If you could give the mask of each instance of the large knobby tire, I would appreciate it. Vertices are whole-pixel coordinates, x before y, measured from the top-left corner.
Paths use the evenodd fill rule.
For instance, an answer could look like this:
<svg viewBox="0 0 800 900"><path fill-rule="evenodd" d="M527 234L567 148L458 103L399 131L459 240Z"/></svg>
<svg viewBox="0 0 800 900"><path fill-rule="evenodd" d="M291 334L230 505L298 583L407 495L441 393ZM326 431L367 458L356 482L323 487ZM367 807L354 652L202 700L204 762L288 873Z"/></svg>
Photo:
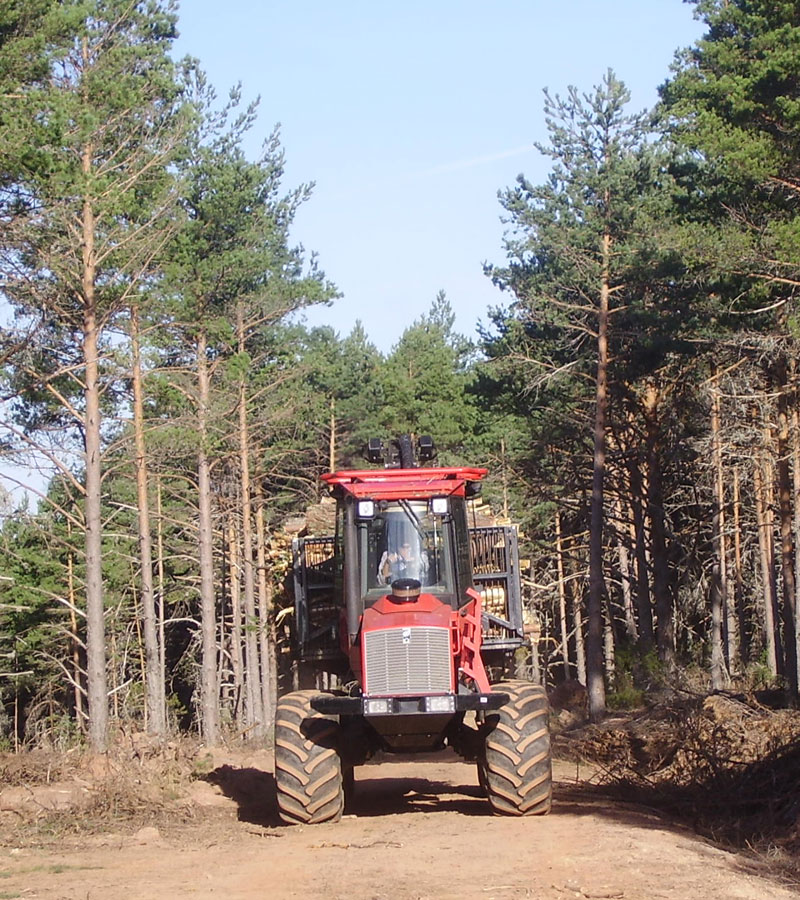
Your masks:
<svg viewBox="0 0 800 900"><path fill-rule="evenodd" d="M550 812L552 800L552 770L547 698L544 688L538 685L519 681L511 681L493 685L493 690L509 694L509 704L486 715L484 755L478 764L485 767L485 790L493 811L500 814L515 815L542 815Z"/></svg>
<svg viewBox="0 0 800 900"><path fill-rule="evenodd" d="M309 701L320 692L305 690L287 694L279 700L276 712L275 739L275 779L280 818L288 824L314 824L340 820L344 807L343 772L338 749L340 728L337 720L313 710Z"/></svg>

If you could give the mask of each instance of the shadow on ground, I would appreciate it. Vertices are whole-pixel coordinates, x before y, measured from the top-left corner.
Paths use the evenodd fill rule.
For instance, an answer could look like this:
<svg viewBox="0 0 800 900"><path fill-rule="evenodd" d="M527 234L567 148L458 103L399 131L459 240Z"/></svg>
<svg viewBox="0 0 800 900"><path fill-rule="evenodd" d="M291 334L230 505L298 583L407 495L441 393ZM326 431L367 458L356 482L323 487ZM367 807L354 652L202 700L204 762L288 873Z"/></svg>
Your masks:
<svg viewBox="0 0 800 900"><path fill-rule="evenodd" d="M478 786L461 785L418 777L358 777L358 769L354 794L347 805L346 813L364 817L417 812L432 813L453 812L470 816L487 816L492 813Z"/></svg>
<svg viewBox="0 0 800 900"><path fill-rule="evenodd" d="M238 820L252 824L267 827L277 826L282 824L278 814L274 774L250 767L242 768L226 765L221 765L205 776L204 780L219 787L225 796L234 801L238 808Z"/></svg>
<svg viewBox="0 0 800 900"><path fill-rule="evenodd" d="M355 792L348 798L345 813L365 818L408 813L438 814L452 812L472 818L482 818L493 815L479 785L459 783L464 773L454 769L454 781L446 781L415 776L387 776L390 766L366 766L356 769ZM224 795L236 803L238 820L263 827L274 827L283 825L278 813L275 780L272 773L251 767L240 768L222 764L203 779L219 787ZM657 812L638 805L610 801L589 784L556 782L554 790L554 802L551 816L601 816L628 825L644 828L658 828L686 833L691 831Z"/></svg>

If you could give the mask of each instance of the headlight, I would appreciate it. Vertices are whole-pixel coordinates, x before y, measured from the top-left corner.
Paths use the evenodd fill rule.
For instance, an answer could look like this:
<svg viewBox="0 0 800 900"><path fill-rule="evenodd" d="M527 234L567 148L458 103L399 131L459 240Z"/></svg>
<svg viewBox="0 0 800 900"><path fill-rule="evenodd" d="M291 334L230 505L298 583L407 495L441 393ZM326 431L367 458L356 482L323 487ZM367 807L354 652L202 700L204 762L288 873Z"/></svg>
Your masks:
<svg viewBox="0 0 800 900"><path fill-rule="evenodd" d="M357 506L357 517L363 519L370 519L374 517L375 513L375 505L373 500L359 500Z"/></svg>
<svg viewBox="0 0 800 900"><path fill-rule="evenodd" d="M363 700L363 710L365 715L383 715L392 713L392 700L388 698L368 699Z"/></svg>
<svg viewBox="0 0 800 900"><path fill-rule="evenodd" d="M433 696L425 698L425 708L427 712L455 712L455 695L445 695L443 696Z"/></svg>
<svg viewBox="0 0 800 900"><path fill-rule="evenodd" d="M434 497L431 502L431 510L434 515L446 515L448 511L448 499L445 497Z"/></svg>

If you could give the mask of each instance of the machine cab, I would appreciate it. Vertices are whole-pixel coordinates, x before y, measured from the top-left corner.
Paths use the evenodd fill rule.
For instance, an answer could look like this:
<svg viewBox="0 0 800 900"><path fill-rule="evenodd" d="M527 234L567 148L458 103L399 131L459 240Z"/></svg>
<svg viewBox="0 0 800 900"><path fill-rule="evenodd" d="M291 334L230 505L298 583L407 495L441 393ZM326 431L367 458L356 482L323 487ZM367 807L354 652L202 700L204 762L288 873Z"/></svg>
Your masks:
<svg viewBox="0 0 800 900"><path fill-rule="evenodd" d="M419 581L422 591L456 609L470 600L466 592L472 588L472 566L466 508L467 485L480 480L485 473L484 469L453 468L338 472L323 476L337 498L337 532L336 537L337 579L341 578L345 596L347 628L352 643L355 639L363 611L391 591L391 583L401 578Z"/></svg>
<svg viewBox="0 0 800 900"><path fill-rule="evenodd" d="M418 582L421 594L452 612L465 613L476 592L482 597L483 651L513 652L523 641L522 607L519 586L519 561L516 530L511 526L468 524L468 501L478 494L486 469L469 467L392 468L332 472L322 477L336 501L336 524L331 533L298 537L293 540L294 611L292 636L298 658L316 671L347 678L358 645L364 615L382 607L382 599L392 594L392 582L409 579Z"/></svg>
<svg viewBox="0 0 800 900"><path fill-rule="evenodd" d="M416 579L424 592L433 594L451 605L457 606L472 582L465 503L461 497L437 497L409 500L356 500L353 521L360 596L367 607L385 593L396 579ZM348 517L343 509L341 525L346 528Z"/></svg>

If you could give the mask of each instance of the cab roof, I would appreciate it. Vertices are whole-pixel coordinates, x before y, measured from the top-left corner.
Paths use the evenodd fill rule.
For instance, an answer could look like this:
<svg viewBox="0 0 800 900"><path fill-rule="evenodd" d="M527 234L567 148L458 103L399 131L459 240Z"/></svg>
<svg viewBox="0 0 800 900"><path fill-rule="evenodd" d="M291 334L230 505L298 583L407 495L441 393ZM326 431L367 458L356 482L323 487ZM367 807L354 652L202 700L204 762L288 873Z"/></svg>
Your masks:
<svg viewBox="0 0 800 900"><path fill-rule="evenodd" d="M455 495L464 497L466 484L483 479L487 473L487 468L465 467L446 468L383 469L338 471L322 475L322 479L335 494L349 494L356 498L385 499L421 499L437 496Z"/></svg>

